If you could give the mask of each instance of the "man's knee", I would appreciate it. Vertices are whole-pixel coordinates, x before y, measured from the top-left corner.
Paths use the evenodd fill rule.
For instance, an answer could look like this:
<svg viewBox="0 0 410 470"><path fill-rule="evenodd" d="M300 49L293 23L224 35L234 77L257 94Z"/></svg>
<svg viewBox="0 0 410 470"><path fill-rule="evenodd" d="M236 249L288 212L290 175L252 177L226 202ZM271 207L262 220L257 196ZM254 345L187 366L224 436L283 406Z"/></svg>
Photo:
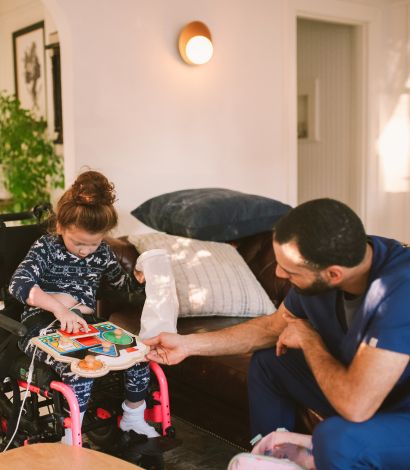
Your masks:
<svg viewBox="0 0 410 470"><path fill-rule="evenodd" d="M313 433L313 452L317 470L336 468L350 468L346 466L349 461L354 461L354 457L360 450L360 444L359 439L355 439L355 431L358 426L358 424L346 420L338 416L334 416L326 419L316 426Z"/></svg>
<svg viewBox="0 0 410 470"><path fill-rule="evenodd" d="M259 379L261 376L274 378L281 377L298 377L302 371L304 374L308 368L302 353L298 350L289 350L285 355L277 356L274 347L257 351L252 356L249 369L249 377Z"/></svg>
<svg viewBox="0 0 410 470"><path fill-rule="evenodd" d="M269 389L275 383L281 382L280 374L278 370L278 358L275 354L274 349L271 348L257 351L253 354L250 362L248 374L248 385L250 392L255 386L258 390L261 386L265 387L269 385Z"/></svg>
<svg viewBox="0 0 410 470"><path fill-rule="evenodd" d="M263 370L267 367L272 368L272 362L275 361L276 357L274 353L272 348L269 349L266 349L257 351L253 353L250 363L249 370L249 374L258 373Z"/></svg>

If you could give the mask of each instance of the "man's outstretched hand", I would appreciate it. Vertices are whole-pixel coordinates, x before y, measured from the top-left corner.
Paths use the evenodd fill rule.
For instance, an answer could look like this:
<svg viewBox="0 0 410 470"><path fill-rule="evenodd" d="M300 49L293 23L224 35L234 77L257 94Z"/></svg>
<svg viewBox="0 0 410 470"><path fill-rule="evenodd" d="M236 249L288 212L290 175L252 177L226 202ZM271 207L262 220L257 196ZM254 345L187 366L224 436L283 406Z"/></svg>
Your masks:
<svg viewBox="0 0 410 470"><path fill-rule="evenodd" d="M187 352L187 343L189 335L181 335L174 333L160 333L159 335L148 339L144 339L142 342L151 348L150 352L146 355L146 359L154 361L161 364L170 365L177 364L183 360L189 355Z"/></svg>

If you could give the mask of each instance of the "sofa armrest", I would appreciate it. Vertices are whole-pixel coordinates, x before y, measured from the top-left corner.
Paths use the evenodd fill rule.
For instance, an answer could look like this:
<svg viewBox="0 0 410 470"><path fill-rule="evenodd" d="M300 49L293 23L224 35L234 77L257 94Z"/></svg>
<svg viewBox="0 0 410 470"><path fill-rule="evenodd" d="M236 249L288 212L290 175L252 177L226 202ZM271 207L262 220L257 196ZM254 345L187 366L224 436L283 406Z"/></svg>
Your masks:
<svg viewBox="0 0 410 470"><path fill-rule="evenodd" d="M145 294L142 289L130 294L125 295L116 291L108 289L105 285L101 285L98 293L97 312L98 317L107 320L113 312L124 311L134 311L141 312L145 299ZM128 240L126 236L117 238L111 237L105 237L105 241L111 246L118 260L122 266L128 273L132 275L135 264L139 254L134 246Z"/></svg>
<svg viewBox="0 0 410 470"><path fill-rule="evenodd" d="M274 305L278 308L285 297L290 287L290 283L287 279L283 279L276 276L276 269L277 263L273 249L272 232L265 232L243 238L235 242L239 253L243 258L272 301Z"/></svg>

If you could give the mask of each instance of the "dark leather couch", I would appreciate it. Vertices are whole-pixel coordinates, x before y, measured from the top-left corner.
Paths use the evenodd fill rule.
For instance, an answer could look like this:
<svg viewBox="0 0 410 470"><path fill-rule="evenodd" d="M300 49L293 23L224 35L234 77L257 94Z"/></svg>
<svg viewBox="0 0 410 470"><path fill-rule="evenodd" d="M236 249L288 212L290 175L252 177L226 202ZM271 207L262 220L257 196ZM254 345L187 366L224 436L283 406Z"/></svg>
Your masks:
<svg viewBox="0 0 410 470"><path fill-rule="evenodd" d="M169 383L172 413L231 442L244 448L249 448L249 425L247 395L247 371L251 354L240 355L217 357L190 357L177 366L163 367ZM273 252L271 231L237 240L234 244L276 306L282 301L289 287L288 283L275 275L276 263ZM139 314L142 309L144 298L132 304L125 301L101 301L99 307L99 315L106 318L134 333L139 332ZM178 319L178 331L182 334L215 330L244 321L244 318L220 317L199 317ZM116 239L112 238L108 239L125 269L131 272L138 254L134 246L127 241L126 237ZM306 431L306 418L303 414L299 431Z"/></svg>

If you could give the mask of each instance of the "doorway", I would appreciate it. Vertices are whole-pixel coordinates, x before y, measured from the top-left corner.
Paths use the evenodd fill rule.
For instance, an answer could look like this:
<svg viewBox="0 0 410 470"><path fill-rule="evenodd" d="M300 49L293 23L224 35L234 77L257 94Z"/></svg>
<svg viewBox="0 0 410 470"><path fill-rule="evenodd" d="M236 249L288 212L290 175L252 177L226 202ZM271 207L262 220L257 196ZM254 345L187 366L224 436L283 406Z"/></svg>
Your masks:
<svg viewBox="0 0 410 470"><path fill-rule="evenodd" d="M298 151L297 163L298 169L298 203L321 197L331 197L344 202L361 215L364 189L363 178L363 152L361 151L363 139L361 121L361 71L363 67L361 56L361 28L357 26L308 19L298 18L297 25Z"/></svg>

